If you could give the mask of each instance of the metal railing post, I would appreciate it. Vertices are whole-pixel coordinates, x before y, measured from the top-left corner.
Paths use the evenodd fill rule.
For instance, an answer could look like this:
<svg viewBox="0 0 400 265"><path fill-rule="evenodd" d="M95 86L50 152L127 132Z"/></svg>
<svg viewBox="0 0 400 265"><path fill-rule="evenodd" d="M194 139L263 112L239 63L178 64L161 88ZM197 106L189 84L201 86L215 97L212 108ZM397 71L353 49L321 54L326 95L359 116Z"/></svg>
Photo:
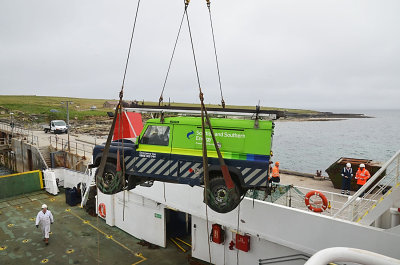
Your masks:
<svg viewBox="0 0 400 265"><path fill-rule="evenodd" d="M397 160L396 171L397 179L396 177L397 181L396 179L396 184L400 182L399 176L400 174L400 155L399 155Z"/></svg>

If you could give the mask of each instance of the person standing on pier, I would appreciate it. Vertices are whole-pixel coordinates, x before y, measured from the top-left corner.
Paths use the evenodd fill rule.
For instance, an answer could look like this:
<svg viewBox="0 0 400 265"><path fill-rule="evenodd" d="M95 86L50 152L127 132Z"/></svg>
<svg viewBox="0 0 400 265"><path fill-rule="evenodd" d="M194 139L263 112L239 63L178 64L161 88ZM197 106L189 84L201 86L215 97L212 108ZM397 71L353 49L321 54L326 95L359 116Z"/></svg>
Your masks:
<svg viewBox="0 0 400 265"><path fill-rule="evenodd" d="M345 194L345 191L347 195L350 195L350 186L351 180L353 176L353 173L350 162L345 165L347 166L343 168L342 173L342 190L341 194Z"/></svg>
<svg viewBox="0 0 400 265"><path fill-rule="evenodd" d="M279 167L280 163L277 161L275 164L275 165L272 169L270 182L280 183L278 182L280 182L280 178Z"/></svg>
<svg viewBox="0 0 400 265"><path fill-rule="evenodd" d="M37 214L36 221L36 227L39 228L39 224L44 238L43 241L44 241L46 245L48 245L50 229L50 225L53 224L54 220L53 216L51 212L52 211L47 210L47 205L45 204L42 205L42 210Z"/></svg>
<svg viewBox="0 0 400 265"><path fill-rule="evenodd" d="M371 176L368 170L366 169L364 164L360 164L358 171L357 171L355 179L357 179L358 190L359 189L363 187L363 186ZM363 193L359 195L359 197L363 197L365 193L364 191Z"/></svg>

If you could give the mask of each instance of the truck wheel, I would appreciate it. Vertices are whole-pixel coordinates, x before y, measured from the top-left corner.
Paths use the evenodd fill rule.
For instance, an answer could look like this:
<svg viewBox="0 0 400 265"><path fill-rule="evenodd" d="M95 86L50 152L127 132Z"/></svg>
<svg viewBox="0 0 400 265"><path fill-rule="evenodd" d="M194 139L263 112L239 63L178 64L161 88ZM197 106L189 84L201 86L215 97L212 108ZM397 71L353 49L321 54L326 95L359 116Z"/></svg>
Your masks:
<svg viewBox="0 0 400 265"><path fill-rule="evenodd" d="M43 131L46 133L48 133L48 130L46 129Z"/></svg>
<svg viewBox="0 0 400 265"><path fill-rule="evenodd" d="M213 178L209 181L209 190L207 190L207 203L210 208L215 211L219 213L226 213L231 211L237 207L240 202L240 192L236 184L232 190L230 190L226 187L224 178L221 176Z"/></svg>
<svg viewBox="0 0 400 265"><path fill-rule="evenodd" d="M115 163L107 162L104 169L103 175L97 177L97 186L103 194L113 194L117 193L121 191L123 187L122 172L118 172L116 171L116 167Z"/></svg>

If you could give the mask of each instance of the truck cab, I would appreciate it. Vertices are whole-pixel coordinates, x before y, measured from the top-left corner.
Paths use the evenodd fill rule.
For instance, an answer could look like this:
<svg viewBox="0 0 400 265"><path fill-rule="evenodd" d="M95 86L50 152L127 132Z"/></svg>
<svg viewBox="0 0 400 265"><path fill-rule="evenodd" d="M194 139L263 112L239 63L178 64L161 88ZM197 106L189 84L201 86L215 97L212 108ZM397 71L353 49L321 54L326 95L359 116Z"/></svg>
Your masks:
<svg viewBox="0 0 400 265"><path fill-rule="evenodd" d="M99 189L104 193L111 194L121 191L123 186L131 189L144 182L158 181L185 184L192 186L204 186L203 167L201 117L173 117L163 119L152 119L148 120L141 133L134 142L124 140L123 149L121 140L112 142L103 176L99 176L97 181ZM206 138L208 162L209 186L206 193L208 205L214 210L221 213L229 212L239 204L241 196L245 194L248 189L255 189L266 188L268 181L268 169L271 151L271 145L274 123L270 120L259 120L256 125L254 120L215 118L211 118L211 122L217 143L235 185L234 189L228 190L225 184L215 147L212 139L210 130L206 128ZM104 146L95 146L93 153L94 166L99 166ZM125 186L117 169L117 161L124 161L125 170Z"/></svg>

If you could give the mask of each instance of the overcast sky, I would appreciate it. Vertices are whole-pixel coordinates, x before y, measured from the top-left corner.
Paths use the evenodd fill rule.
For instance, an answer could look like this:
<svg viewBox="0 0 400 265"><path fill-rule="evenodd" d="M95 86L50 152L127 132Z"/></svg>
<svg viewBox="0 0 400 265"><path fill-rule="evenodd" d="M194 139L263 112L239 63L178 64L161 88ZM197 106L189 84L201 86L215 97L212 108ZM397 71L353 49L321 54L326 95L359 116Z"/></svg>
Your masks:
<svg viewBox="0 0 400 265"><path fill-rule="evenodd" d="M399 108L400 86L400 1L338 0L334 1L264 0L214 0L211 5L224 95L227 104L254 105L260 100L263 106L315 109L386 108ZM54 0L0 0L0 94L26 94L98 98L118 98L137 0L70 0L66 1ZM142 0L137 25L125 88L125 99L141 99L157 101L160 93L183 11L182 0ZM191 0L189 11L201 82L207 103L220 103L217 74L206 0ZM184 24L164 96L166 100L182 102L198 102L198 89L190 45L187 25Z"/></svg>

